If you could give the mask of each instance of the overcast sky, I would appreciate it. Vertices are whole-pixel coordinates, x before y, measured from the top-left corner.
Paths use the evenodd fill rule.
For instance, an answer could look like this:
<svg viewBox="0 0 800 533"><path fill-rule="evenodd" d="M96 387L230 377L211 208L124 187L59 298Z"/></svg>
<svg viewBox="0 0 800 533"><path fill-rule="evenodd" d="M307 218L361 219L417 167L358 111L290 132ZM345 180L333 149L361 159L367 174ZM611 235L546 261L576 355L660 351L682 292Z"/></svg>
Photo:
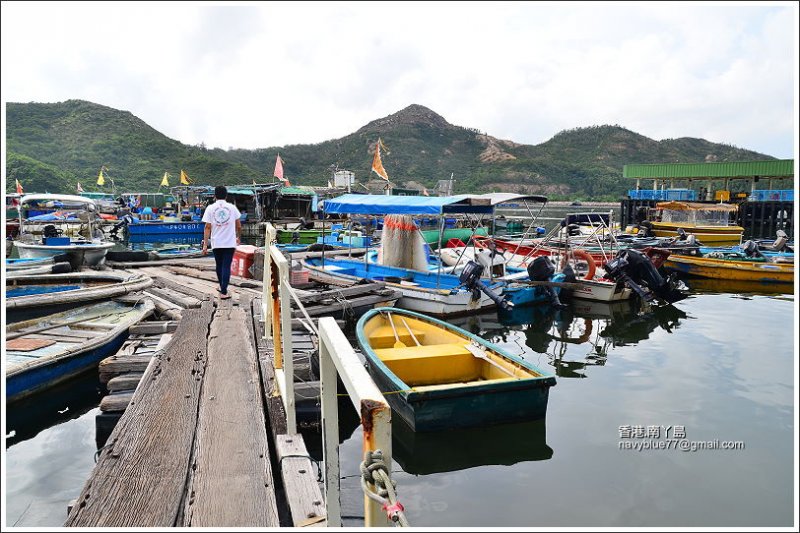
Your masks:
<svg viewBox="0 0 800 533"><path fill-rule="evenodd" d="M615 123L652 138L698 137L751 149L781 158L793 158L796 146L798 9L795 3L764 5L685 4L473 3L288 2L228 6L182 3L2 3L2 93L4 102L53 102L80 98L130 112L167 136L188 144L205 143L208 147L260 148L321 142L350 134L365 124L416 103L430 108L454 124L478 129L496 137L528 144L542 143L563 129Z"/></svg>

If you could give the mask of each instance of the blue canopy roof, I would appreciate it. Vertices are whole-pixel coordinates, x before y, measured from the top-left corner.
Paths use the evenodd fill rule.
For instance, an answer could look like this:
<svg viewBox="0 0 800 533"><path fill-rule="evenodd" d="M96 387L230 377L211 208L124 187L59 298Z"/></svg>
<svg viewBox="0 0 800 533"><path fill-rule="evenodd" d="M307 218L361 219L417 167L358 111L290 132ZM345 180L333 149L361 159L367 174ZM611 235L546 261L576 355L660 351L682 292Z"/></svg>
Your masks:
<svg viewBox="0 0 800 533"><path fill-rule="evenodd" d="M446 213L467 213L492 214L493 208L489 200L466 195L443 197L407 196L379 195L346 194L324 202L324 213L379 215L397 214L412 215L440 215Z"/></svg>

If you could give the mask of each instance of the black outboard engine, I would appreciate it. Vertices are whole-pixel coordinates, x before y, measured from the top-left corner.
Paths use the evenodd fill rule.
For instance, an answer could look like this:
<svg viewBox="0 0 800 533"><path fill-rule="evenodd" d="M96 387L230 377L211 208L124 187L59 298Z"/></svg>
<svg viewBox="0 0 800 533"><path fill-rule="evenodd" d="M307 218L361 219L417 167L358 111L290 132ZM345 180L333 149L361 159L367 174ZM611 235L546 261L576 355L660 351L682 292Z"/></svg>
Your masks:
<svg viewBox="0 0 800 533"><path fill-rule="evenodd" d="M133 222L133 218L130 214L126 214L120 218L118 222L112 227L109 233L111 237L115 239L119 239L118 231L124 230L127 226Z"/></svg>
<svg viewBox="0 0 800 533"><path fill-rule="evenodd" d="M545 256L538 256L528 265L527 269L529 277L532 281L548 281L555 272L555 268L549 257ZM558 295L551 286L540 286L536 288L543 291L548 297L552 306L559 308L567 307L559 299Z"/></svg>
<svg viewBox="0 0 800 533"><path fill-rule="evenodd" d="M635 249L624 249L619 252L616 257L604 265L607 276L615 281L622 281L644 299L649 302L655 299L671 304L686 298L686 294L676 289L673 285L671 278L664 279L645 254ZM645 291L645 287L650 291Z"/></svg>
<svg viewBox="0 0 800 533"><path fill-rule="evenodd" d="M42 231L43 238L54 238L59 236L62 232L55 227L57 226L50 224L45 225Z"/></svg>
<svg viewBox="0 0 800 533"><path fill-rule="evenodd" d="M302 216L299 220L299 229L305 229L305 230L314 228L314 221L308 221L303 217Z"/></svg>
<svg viewBox="0 0 800 533"><path fill-rule="evenodd" d="M748 240L741 245L742 250L748 258L764 258L763 254L760 252L758 244L752 240Z"/></svg>
<svg viewBox="0 0 800 533"><path fill-rule="evenodd" d="M504 310L510 310L514 307L513 302L508 302L493 292L485 285L481 279L483 273L484 267L479 263L469 260L459 276L461 286L464 286L472 291L472 299L476 300L480 298L480 291L484 292L499 307Z"/></svg>
<svg viewBox="0 0 800 533"><path fill-rule="evenodd" d="M654 237L652 221L644 220L638 224L638 236L648 238Z"/></svg>

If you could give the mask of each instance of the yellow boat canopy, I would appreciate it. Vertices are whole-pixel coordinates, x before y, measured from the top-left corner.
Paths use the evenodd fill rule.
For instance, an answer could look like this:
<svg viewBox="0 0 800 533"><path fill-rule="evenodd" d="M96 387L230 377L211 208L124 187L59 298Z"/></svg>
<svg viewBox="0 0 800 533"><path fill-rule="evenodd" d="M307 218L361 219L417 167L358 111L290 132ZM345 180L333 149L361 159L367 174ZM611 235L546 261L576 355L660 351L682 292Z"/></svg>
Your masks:
<svg viewBox="0 0 800 533"><path fill-rule="evenodd" d="M724 203L713 204L707 203L698 203L674 201L670 201L668 202L660 202L655 205L656 209L664 209L678 211L713 211L732 212L738 210L738 206Z"/></svg>

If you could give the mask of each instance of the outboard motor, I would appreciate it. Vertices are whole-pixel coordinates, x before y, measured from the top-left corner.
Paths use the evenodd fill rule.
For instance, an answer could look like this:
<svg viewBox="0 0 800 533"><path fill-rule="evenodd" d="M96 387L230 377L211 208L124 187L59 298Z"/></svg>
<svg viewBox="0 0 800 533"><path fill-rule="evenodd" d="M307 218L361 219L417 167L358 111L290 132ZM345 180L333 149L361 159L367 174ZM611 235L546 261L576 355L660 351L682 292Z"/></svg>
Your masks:
<svg viewBox="0 0 800 533"><path fill-rule="evenodd" d="M758 244L751 240L748 240L741 245L742 250L748 258L764 258L763 254L759 250Z"/></svg>
<svg viewBox="0 0 800 533"><path fill-rule="evenodd" d="M118 222L110 229L110 233L111 237L115 239L119 239L118 233L120 230L124 230L127 226L133 222L133 218L130 214L126 214L120 218Z"/></svg>
<svg viewBox="0 0 800 533"><path fill-rule="evenodd" d="M670 304L684 299L687 295L675 288L669 278L665 280L645 254L635 249L624 249L619 252L616 257L605 264L606 276L616 281L622 281L649 303L656 298ZM650 290L645 291L645 287Z"/></svg>
<svg viewBox="0 0 800 533"><path fill-rule="evenodd" d="M788 235L782 230L777 230L777 237L773 244L770 246L771 250L779 252L787 251L788 245Z"/></svg>
<svg viewBox="0 0 800 533"><path fill-rule="evenodd" d="M505 300L490 290L481 280L484 268L483 266L474 261L468 261L466 265L459 276L461 284L472 291L472 299L476 300L480 298L480 292L483 292L499 307L504 310L510 310L514 307L513 303Z"/></svg>
<svg viewBox="0 0 800 533"><path fill-rule="evenodd" d="M652 222L646 220L642 220L638 225L638 237L644 237L649 238L654 236Z"/></svg>
<svg viewBox="0 0 800 533"><path fill-rule="evenodd" d="M549 257L545 256L538 256L528 265L527 269L529 277L532 281L549 281L555 272L555 268ZM548 297L552 306L559 308L566 307L560 301L558 295L551 286L540 286L536 288L543 291Z"/></svg>
<svg viewBox="0 0 800 533"><path fill-rule="evenodd" d="M314 221L308 221L303 217L302 216L299 220L299 229L303 229L305 230L314 228Z"/></svg>
<svg viewBox="0 0 800 533"><path fill-rule="evenodd" d="M57 229L55 225L49 224L45 225L42 231L43 238L54 238L59 236L62 232Z"/></svg>

